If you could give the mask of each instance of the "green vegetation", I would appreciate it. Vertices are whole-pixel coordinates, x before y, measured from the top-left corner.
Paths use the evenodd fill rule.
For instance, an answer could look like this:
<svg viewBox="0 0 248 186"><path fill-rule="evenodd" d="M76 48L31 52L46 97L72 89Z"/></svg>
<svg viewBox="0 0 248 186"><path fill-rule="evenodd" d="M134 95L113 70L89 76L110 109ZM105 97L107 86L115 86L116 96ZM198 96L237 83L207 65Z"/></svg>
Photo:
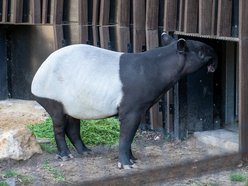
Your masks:
<svg viewBox="0 0 248 186"><path fill-rule="evenodd" d="M4 181L0 181L0 186L8 186L8 184Z"/></svg>
<svg viewBox="0 0 248 186"><path fill-rule="evenodd" d="M81 134L82 138L87 145L100 145L100 144L104 145L111 144L109 145L115 144L118 142L119 134L119 123L117 119L113 118L106 118L108 119L94 120L82 120L81 123ZM50 119L49 117L46 121L40 124L33 124L28 126L37 138L45 138L50 140L50 144L41 144L42 149L46 151L47 152L54 152L56 149L53 130L51 117ZM70 144L69 141L68 144Z"/></svg>
<svg viewBox="0 0 248 186"><path fill-rule="evenodd" d="M248 180L245 181L245 186L248 186Z"/></svg>
<svg viewBox="0 0 248 186"><path fill-rule="evenodd" d="M50 166L48 161L45 161L43 166L43 170L44 169L50 173L57 182L64 181L65 181L65 178L63 174L60 170L57 169L52 167L53 166Z"/></svg>
<svg viewBox="0 0 248 186"><path fill-rule="evenodd" d="M243 175L239 173L234 173L230 175L230 180L233 181L238 182L242 182L246 180L246 177Z"/></svg>
<svg viewBox="0 0 248 186"><path fill-rule="evenodd" d="M0 176L4 179L11 178L13 178L11 177L16 178L16 181L21 184L23 185L27 185L32 183L32 179L31 177L20 174L14 170L10 169L5 171L4 171L2 175ZM6 186L9 185L5 182L7 181L2 180L0 180L0 186Z"/></svg>

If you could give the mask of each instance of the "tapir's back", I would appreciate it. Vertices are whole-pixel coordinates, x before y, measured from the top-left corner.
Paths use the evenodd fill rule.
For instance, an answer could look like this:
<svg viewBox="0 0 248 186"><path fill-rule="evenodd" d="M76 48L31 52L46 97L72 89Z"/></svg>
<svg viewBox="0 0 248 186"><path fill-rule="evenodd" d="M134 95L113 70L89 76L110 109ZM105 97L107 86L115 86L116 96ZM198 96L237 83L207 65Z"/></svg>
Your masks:
<svg viewBox="0 0 248 186"><path fill-rule="evenodd" d="M54 52L46 59L37 72L33 80L31 90L34 95L40 97L52 99L61 102L64 106L65 110L72 116L82 119L91 119L104 117L115 114L118 103L119 104L122 97L122 86L119 75L119 59L122 53L115 52L87 45L80 44L78 45L73 45L66 47ZM107 109L106 113L100 113L95 110L103 111Z"/></svg>

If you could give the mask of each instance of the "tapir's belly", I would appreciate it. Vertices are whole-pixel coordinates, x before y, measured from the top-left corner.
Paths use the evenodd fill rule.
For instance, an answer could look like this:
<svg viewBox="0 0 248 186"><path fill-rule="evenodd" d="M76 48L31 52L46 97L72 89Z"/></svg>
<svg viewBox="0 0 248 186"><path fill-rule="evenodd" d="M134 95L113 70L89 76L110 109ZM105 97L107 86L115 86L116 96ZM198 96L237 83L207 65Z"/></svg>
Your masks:
<svg viewBox="0 0 248 186"><path fill-rule="evenodd" d="M117 110L123 96L122 89L122 84L119 75L119 60L121 53L113 52L84 45L74 45L74 47L70 46L53 53L42 65L34 77L32 84L32 92L35 96L52 99L62 103L64 107L65 113L75 118L82 119L96 119L111 116L117 114Z"/></svg>

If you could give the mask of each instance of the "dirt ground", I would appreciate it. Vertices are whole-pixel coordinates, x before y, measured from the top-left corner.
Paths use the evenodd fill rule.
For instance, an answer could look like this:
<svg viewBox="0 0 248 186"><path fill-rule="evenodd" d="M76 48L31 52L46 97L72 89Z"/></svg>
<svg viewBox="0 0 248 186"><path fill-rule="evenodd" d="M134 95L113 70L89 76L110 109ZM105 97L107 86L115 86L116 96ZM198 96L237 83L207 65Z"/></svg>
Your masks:
<svg viewBox="0 0 248 186"><path fill-rule="evenodd" d="M92 155L80 156L73 150L74 159L64 162L55 159L55 154L50 154L46 152L35 155L28 160L24 161L5 160L0 162L0 183L7 182L11 185L70 185L77 184L94 179L100 179L113 176L123 176L145 170L161 166L170 166L178 164L180 162L189 161L196 162L206 157L210 157L220 153L225 154L215 147L204 145L191 136L189 139L182 141L169 141L164 139L161 133L148 131L138 131L136 139L133 145L133 150L135 155L138 159L137 164L138 168L129 170L119 170L117 167L118 146L95 146L90 148L94 151ZM0 128L9 127L23 126L29 123L36 123L44 120L47 116L46 112L37 104L31 101L12 100L0 101ZM245 181L239 182L230 181L230 175L236 173L244 175L248 180L248 166L245 164L238 164L231 169L223 171L216 170L215 172L201 176L195 174L193 178L183 179L179 176L174 181L164 181L148 185L171 185L178 186L189 185L196 186L225 185L245 185ZM11 171L12 175L9 174Z"/></svg>

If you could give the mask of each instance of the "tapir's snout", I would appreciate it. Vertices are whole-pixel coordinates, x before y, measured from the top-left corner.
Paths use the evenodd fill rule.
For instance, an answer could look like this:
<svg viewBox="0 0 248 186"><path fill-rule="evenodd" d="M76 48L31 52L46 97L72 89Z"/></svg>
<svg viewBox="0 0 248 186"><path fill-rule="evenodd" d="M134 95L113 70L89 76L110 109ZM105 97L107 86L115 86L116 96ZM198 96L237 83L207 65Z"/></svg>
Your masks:
<svg viewBox="0 0 248 186"><path fill-rule="evenodd" d="M212 64L208 66L208 72L212 72L211 73L215 72L215 71L217 67L214 65Z"/></svg>

